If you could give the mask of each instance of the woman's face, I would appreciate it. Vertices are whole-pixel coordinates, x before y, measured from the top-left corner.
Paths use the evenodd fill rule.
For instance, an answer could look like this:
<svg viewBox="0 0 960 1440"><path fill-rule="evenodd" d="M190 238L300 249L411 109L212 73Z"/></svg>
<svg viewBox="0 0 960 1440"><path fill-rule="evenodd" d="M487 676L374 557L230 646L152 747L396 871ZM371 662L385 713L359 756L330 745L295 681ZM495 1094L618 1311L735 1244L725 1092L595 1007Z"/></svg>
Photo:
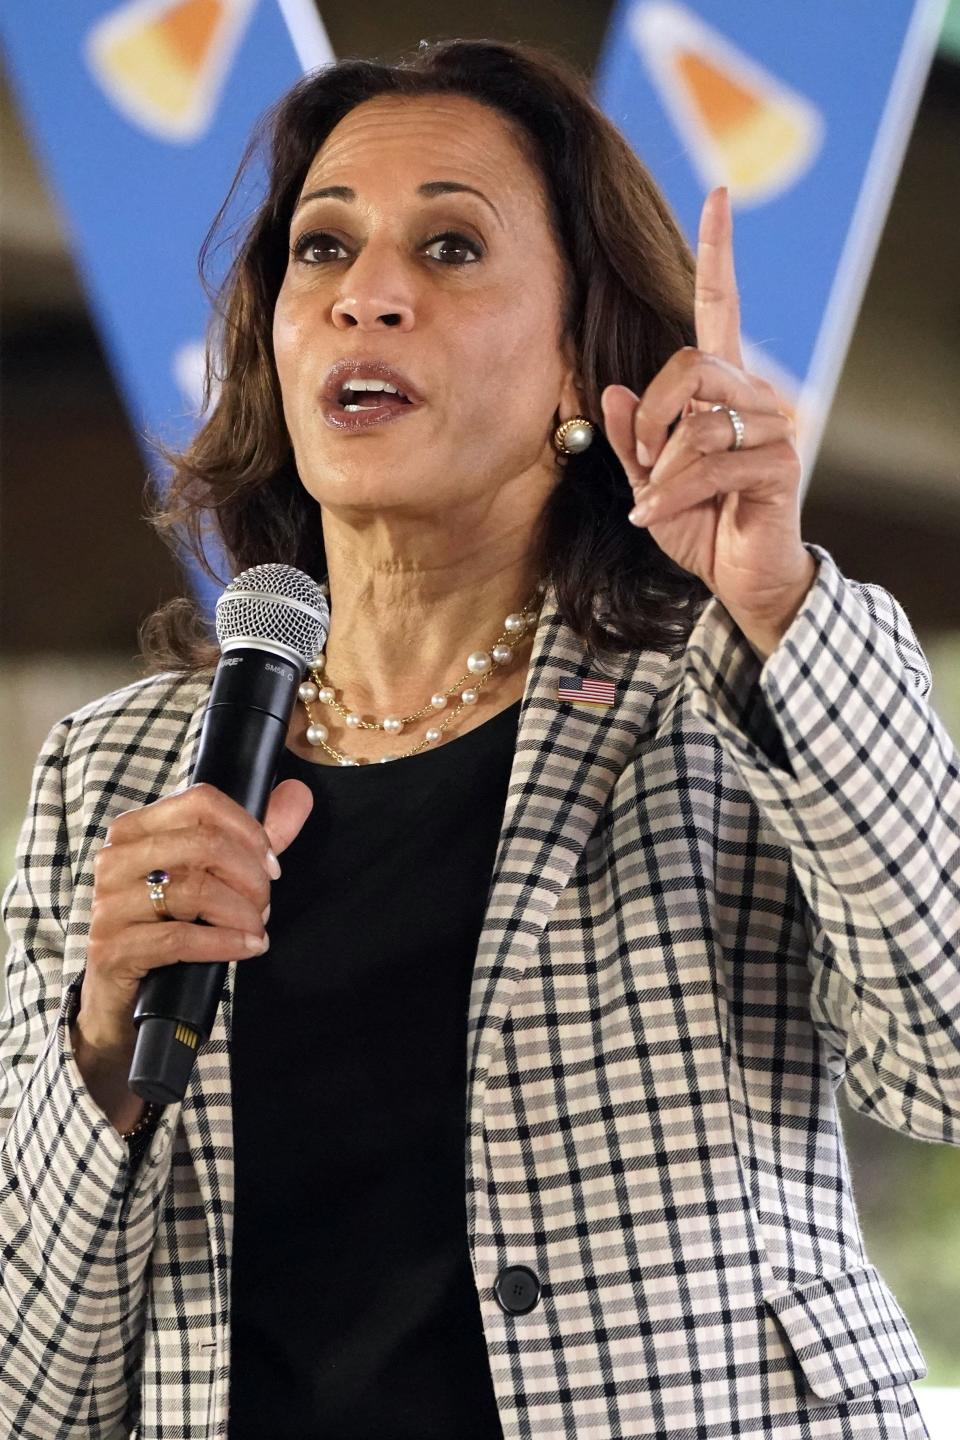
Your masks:
<svg viewBox="0 0 960 1440"><path fill-rule="evenodd" d="M562 343L563 267L549 224L541 180L504 120L489 108L463 97L383 98L358 105L334 129L310 166L290 227L290 257L274 313L274 349L286 420L301 480L314 498L332 510L424 515L463 507L474 519L495 500L516 497L522 508L542 506L556 477L551 440L555 411L576 412L569 348ZM369 378L395 385L407 401L386 391L345 390Z"/></svg>

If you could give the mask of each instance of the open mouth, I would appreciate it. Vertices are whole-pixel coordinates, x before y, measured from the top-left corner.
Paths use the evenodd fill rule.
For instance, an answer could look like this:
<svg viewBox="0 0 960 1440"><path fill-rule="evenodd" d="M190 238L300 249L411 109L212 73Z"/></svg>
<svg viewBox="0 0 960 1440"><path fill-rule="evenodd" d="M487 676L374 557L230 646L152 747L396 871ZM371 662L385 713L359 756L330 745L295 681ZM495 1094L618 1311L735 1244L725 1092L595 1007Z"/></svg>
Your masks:
<svg viewBox="0 0 960 1440"><path fill-rule="evenodd" d="M377 357L349 357L336 362L329 371L321 392L322 415L326 424L343 433L362 432L386 425L413 414L425 403L406 375Z"/></svg>

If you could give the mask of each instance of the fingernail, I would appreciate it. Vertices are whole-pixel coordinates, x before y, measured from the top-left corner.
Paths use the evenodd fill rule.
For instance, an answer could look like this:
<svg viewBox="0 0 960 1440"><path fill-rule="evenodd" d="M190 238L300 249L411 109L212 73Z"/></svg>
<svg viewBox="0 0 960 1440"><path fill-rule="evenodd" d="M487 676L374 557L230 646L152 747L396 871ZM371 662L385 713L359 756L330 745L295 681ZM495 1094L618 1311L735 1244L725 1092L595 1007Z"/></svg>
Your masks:
<svg viewBox="0 0 960 1440"><path fill-rule="evenodd" d="M259 936L252 934L246 934L244 938L247 950L251 953L262 953L269 947L269 940L267 936Z"/></svg>
<svg viewBox="0 0 960 1440"><path fill-rule="evenodd" d="M280 878L281 870L277 857L272 850L268 850L266 857L266 866L268 875L275 880Z"/></svg>
<svg viewBox="0 0 960 1440"><path fill-rule="evenodd" d="M641 440L636 440L636 456L638 463L646 467L651 466L651 458L649 450Z"/></svg>
<svg viewBox="0 0 960 1440"><path fill-rule="evenodd" d="M632 523L637 525L645 523L650 514L651 508L651 502L644 500L640 500L629 513L628 520Z"/></svg>
<svg viewBox="0 0 960 1440"><path fill-rule="evenodd" d="M261 913L263 922L265 926L268 921L271 909L271 905L268 903L264 910Z"/></svg>

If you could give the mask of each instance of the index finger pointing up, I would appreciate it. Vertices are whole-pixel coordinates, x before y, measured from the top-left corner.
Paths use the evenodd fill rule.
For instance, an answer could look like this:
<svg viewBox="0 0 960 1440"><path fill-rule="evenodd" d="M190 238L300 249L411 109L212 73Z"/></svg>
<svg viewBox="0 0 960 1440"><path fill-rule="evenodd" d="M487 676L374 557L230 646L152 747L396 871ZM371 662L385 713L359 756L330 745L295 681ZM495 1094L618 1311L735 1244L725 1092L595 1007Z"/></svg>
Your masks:
<svg viewBox="0 0 960 1440"><path fill-rule="evenodd" d="M702 212L698 240L695 288L695 321L698 348L743 368L740 338L740 312L734 265L732 241L732 219L728 190L718 186L707 195Z"/></svg>

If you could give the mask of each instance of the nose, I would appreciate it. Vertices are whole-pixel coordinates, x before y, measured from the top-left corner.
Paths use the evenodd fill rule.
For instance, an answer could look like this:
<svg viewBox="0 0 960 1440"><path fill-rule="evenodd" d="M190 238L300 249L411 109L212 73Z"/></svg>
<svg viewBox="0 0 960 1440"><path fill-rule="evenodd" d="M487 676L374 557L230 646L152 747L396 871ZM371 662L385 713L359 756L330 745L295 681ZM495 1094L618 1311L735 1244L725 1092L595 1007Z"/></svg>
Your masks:
<svg viewBox="0 0 960 1440"><path fill-rule="evenodd" d="M409 278L403 275L401 266L382 257L378 260L369 247L354 262L344 276L342 290L332 309L333 324L339 329L346 330L353 328L377 332L380 328L412 329L414 321L413 293Z"/></svg>

